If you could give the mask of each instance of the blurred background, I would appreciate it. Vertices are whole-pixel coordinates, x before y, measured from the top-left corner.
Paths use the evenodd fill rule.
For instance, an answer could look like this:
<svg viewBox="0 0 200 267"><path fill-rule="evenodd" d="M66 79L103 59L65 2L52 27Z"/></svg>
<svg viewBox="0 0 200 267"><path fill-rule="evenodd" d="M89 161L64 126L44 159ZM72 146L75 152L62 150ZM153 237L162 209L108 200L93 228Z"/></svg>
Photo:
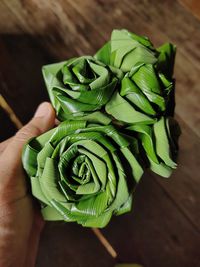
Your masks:
<svg viewBox="0 0 200 267"><path fill-rule="evenodd" d="M30 119L39 103L48 99L41 73L41 66L50 63L80 55L93 54L109 37L113 28L125 28L135 33L148 36L156 47L165 42L173 42L177 47L177 54L175 66L176 90L176 117L182 127L182 135L180 139L179 167L168 181L149 172L144 176L139 184L135 195L133 212L113 219L109 226L104 229L102 233L117 253L117 257L113 258L105 249L91 230L82 228L76 224L54 223L47 223L42 235L36 267L101 267L111 267L117 262L136 262L146 267L200 267L200 173L198 168L200 164L200 90L199 86L200 68L200 0L166 0L162 1L152 0L53 0L0 0L0 141L12 136L20 127Z"/></svg>

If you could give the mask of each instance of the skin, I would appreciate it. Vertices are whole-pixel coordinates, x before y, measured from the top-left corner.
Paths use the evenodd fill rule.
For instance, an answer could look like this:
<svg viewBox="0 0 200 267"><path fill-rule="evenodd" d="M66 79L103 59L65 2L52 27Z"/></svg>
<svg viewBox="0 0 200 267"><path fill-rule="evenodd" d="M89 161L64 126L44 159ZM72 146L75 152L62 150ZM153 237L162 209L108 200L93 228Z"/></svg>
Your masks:
<svg viewBox="0 0 200 267"><path fill-rule="evenodd" d="M8 267L12 267L16 266L21 267L33 267L35 263L40 236L42 230L44 226L44 222L42 218L37 205L29 194L27 188L26 182L27 178L22 167L21 156L23 146L31 137L40 135L52 128L55 124L55 113L50 103L44 102L38 108L32 120L26 125L13 137L1 143L0 144L0 266Z"/></svg>

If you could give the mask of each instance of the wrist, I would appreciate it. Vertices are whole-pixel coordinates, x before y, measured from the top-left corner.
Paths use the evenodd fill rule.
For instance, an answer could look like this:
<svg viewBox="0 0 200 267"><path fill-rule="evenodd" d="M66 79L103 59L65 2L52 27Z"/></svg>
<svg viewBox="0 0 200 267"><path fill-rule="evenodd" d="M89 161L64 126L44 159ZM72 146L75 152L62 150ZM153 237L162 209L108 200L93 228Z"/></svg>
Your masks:
<svg viewBox="0 0 200 267"><path fill-rule="evenodd" d="M20 267L24 267L26 257L27 253L28 244L30 231L31 226L24 220L22 222L21 218L25 216L31 216L31 212L30 214L24 214L26 209L28 198L25 196L20 199L10 202L4 202L0 207L0 266L9 267L14 267L16 266ZM34 218L29 218L32 220Z"/></svg>

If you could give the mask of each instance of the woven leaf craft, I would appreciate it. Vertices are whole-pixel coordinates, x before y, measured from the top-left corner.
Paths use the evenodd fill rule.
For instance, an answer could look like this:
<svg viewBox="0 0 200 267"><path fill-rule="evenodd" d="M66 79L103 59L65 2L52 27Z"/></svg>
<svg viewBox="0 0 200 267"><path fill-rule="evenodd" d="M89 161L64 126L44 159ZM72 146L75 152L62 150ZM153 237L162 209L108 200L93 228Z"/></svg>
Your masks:
<svg viewBox="0 0 200 267"><path fill-rule="evenodd" d="M126 30L113 30L110 40L93 56L83 56L52 64L43 66L42 71L51 102L56 112L57 117L61 122L58 126L36 138L32 138L24 147L22 158L24 168L30 178L31 187L33 196L40 201L42 214L45 220L63 220L67 222L75 222L87 227L106 227L113 215L120 215L131 210L133 195L137 184L140 180L144 171L148 168L163 177L169 177L177 165L176 160L178 148L177 140L180 134L180 129L177 122L173 119L175 103L174 96L175 85L173 75L173 71L176 49L174 45L167 43L156 49L147 37L139 36Z"/></svg>

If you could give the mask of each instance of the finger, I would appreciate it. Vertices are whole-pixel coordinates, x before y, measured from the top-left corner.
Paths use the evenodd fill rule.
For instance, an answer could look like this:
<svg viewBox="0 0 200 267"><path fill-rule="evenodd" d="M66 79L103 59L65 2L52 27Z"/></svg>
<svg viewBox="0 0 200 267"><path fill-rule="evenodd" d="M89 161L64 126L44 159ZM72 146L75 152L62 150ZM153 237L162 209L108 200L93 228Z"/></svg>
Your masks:
<svg viewBox="0 0 200 267"><path fill-rule="evenodd" d="M10 138L0 143L0 154L4 151L7 146L11 141L13 137L10 137Z"/></svg>
<svg viewBox="0 0 200 267"><path fill-rule="evenodd" d="M10 164L11 166L11 158L15 163L18 158L19 162L21 159L21 154L23 146L29 139L35 136L37 136L47 131L54 126L55 118L55 113L53 108L50 103L46 102L43 102L38 108L34 116L31 121L16 133L12 140L3 152L7 159L9 159Z"/></svg>
<svg viewBox="0 0 200 267"><path fill-rule="evenodd" d="M49 103L42 103L38 108L33 118L30 122L17 132L17 133L12 139L0 156L0 164L1 168L0 173L0 192L3 192L8 195L10 194L9 191L12 191L13 186L15 189L16 196L11 196L14 198L17 196L21 196L25 194L26 190L25 179L23 179L23 171L21 167L21 157L23 145L33 136L37 136L48 130L54 126L55 119L55 115L54 111L52 107Z"/></svg>

